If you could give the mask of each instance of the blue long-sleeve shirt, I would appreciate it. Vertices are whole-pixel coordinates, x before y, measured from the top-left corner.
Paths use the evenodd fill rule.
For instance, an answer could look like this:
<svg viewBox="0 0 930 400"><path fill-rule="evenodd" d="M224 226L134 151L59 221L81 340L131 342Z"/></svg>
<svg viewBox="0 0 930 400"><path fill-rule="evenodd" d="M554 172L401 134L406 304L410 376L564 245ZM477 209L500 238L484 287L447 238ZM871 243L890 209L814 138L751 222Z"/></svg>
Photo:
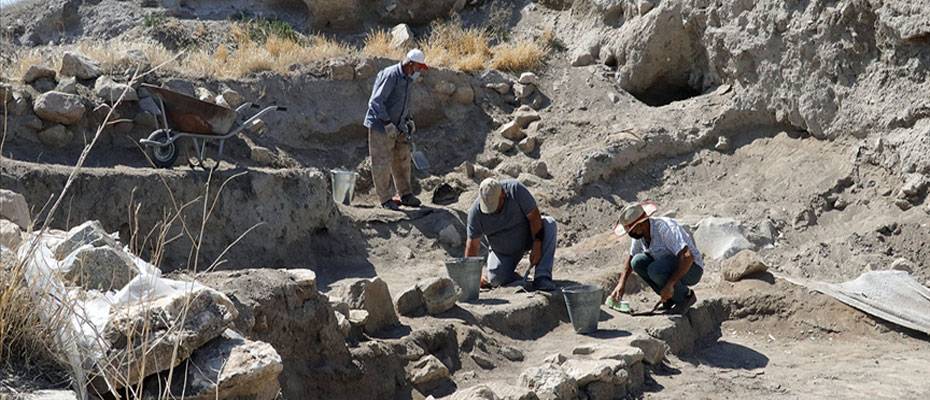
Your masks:
<svg viewBox="0 0 930 400"><path fill-rule="evenodd" d="M368 110L363 125L378 132L384 132L387 124L392 123L401 130L405 129L403 124L409 116L410 91L412 79L404 74L400 63L387 67L379 72L376 78L368 105Z"/></svg>

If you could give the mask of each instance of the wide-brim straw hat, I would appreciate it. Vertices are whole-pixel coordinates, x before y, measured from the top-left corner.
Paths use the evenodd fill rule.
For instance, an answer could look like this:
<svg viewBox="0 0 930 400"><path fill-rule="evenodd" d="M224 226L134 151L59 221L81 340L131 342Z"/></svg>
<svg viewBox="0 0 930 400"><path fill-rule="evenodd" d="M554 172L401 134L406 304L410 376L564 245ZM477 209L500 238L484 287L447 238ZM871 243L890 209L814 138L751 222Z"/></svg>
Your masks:
<svg viewBox="0 0 930 400"><path fill-rule="evenodd" d="M657 204L649 199L644 201L630 204L623 208L617 223L613 230L614 234L620 237L627 235L630 229L645 221L657 212L658 208Z"/></svg>

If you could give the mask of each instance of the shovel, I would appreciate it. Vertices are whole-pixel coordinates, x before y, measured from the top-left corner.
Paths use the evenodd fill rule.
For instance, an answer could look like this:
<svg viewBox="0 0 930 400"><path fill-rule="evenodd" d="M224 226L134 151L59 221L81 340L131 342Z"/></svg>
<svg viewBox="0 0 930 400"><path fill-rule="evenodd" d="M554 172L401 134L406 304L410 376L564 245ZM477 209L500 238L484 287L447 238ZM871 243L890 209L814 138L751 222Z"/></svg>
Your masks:
<svg viewBox="0 0 930 400"><path fill-rule="evenodd" d="M415 168L420 171L427 172L430 167L429 161L425 154L417 149L416 145L413 139L413 134L415 133L416 129L415 125L412 120L409 120L406 125L407 130L406 137L411 146L411 155Z"/></svg>
<svg viewBox="0 0 930 400"><path fill-rule="evenodd" d="M410 142L411 146L411 151L413 163L417 170L425 172L429 170L430 166L429 161L424 153L420 151L418 151L415 143L412 139L412 137L408 137L408 141Z"/></svg>

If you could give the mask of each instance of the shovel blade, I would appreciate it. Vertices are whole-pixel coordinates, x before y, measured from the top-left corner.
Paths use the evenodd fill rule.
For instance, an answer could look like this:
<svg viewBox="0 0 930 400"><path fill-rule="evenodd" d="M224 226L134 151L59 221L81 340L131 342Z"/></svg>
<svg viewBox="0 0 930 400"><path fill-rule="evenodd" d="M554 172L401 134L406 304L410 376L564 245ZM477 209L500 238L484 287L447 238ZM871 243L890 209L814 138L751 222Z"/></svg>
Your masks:
<svg viewBox="0 0 930 400"><path fill-rule="evenodd" d="M430 167L429 161L425 154L421 151L417 150L414 143L412 150L412 158L414 165L417 170L424 171L428 171Z"/></svg>
<svg viewBox="0 0 930 400"><path fill-rule="evenodd" d="M429 162L425 155L421 152L414 152L413 155L413 161L417 169L423 171L427 171L430 167Z"/></svg>

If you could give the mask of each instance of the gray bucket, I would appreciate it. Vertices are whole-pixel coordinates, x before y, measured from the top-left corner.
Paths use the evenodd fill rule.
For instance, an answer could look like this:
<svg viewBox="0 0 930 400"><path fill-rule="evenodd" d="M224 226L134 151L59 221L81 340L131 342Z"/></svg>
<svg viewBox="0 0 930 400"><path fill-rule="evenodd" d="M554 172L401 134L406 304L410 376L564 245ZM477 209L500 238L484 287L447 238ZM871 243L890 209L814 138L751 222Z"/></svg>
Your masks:
<svg viewBox="0 0 930 400"><path fill-rule="evenodd" d="M603 300L603 290L600 286L588 285L580 285L562 289L571 322L576 332L584 334L596 332L600 313L600 306Z"/></svg>
<svg viewBox="0 0 930 400"><path fill-rule="evenodd" d="M468 302L473 302L479 299L481 273L485 264L485 259L481 257L468 257L466 258L455 258L446 260L445 264L448 275L460 290L459 295L459 301Z"/></svg>
<svg viewBox="0 0 930 400"><path fill-rule="evenodd" d="M358 174L352 171L342 170L332 170L332 192L334 203L348 205L351 203L354 194L354 190Z"/></svg>

